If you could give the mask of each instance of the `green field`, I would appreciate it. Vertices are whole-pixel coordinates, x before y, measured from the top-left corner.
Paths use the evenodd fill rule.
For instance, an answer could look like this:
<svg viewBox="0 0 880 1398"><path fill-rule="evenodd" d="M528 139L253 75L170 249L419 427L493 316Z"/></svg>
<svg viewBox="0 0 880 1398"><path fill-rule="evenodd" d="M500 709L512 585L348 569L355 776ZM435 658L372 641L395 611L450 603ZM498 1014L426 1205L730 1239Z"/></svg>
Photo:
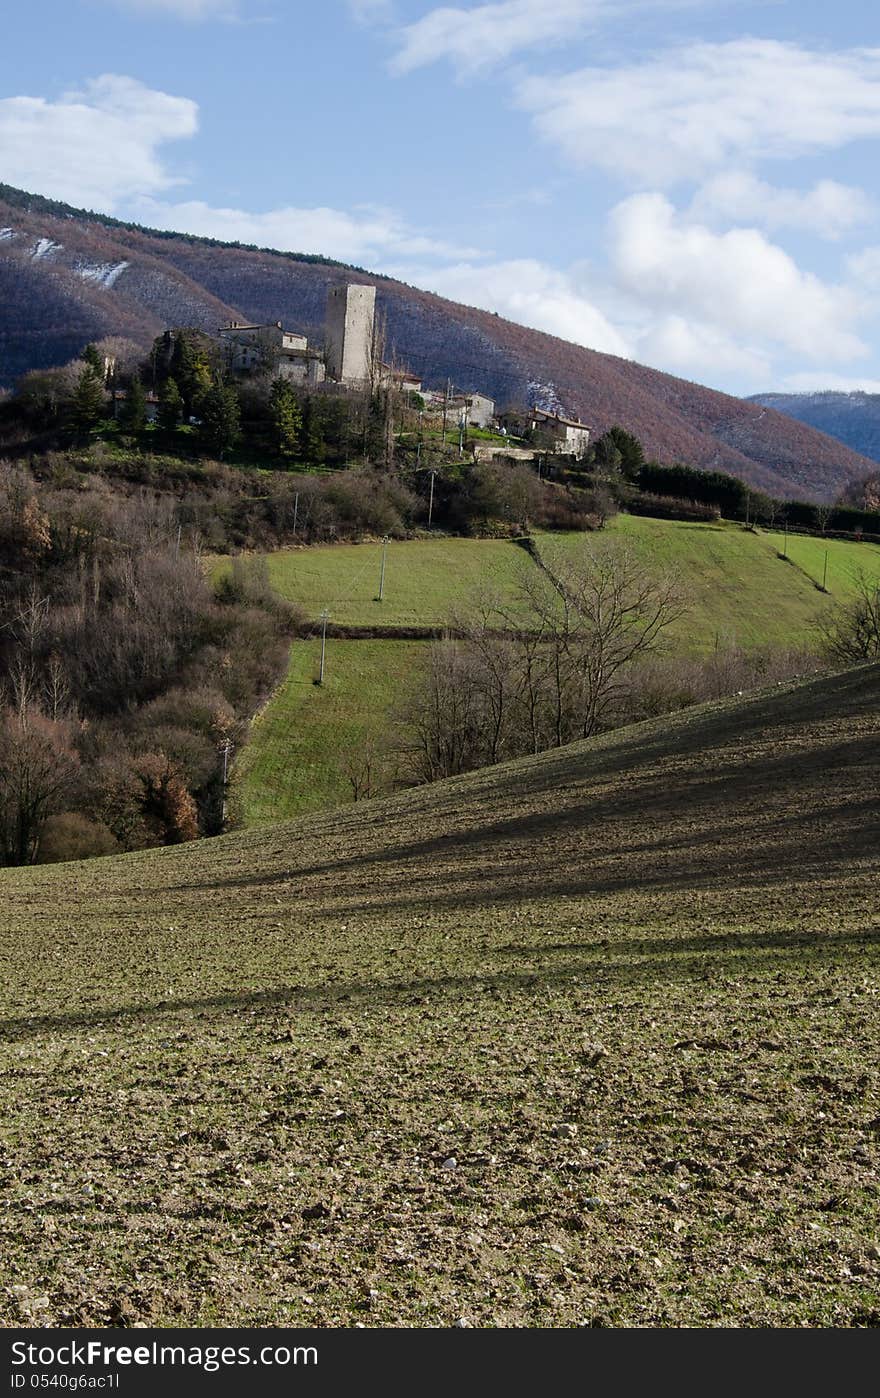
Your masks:
<svg viewBox="0 0 880 1398"><path fill-rule="evenodd" d="M269 555L270 580L281 595L304 606L311 617L326 608L334 622L365 626L445 625L456 609L466 609L483 595L515 596L519 577L529 565L525 553L509 541L454 539L390 542L388 546L383 602L378 603L382 549L381 543L321 546Z"/></svg>
<svg viewBox="0 0 880 1398"><path fill-rule="evenodd" d="M821 593L811 579L821 582L826 543L792 534L788 541L789 564L778 559L784 536L750 532L734 524L709 525L672 522L622 515L600 534L536 535L536 544L550 565L583 549L603 549L624 541L656 569L676 569L691 605L688 614L669 635L670 645L693 652L726 645L795 647L810 644L815 617L851 592L859 567L880 575L880 548L828 540L830 597ZM347 753L369 741L380 746L388 731L390 715L425 653L425 644L393 640L331 641L326 686L317 689L318 640L294 643L288 675L253 726L249 743L234 767L233 813L245 826L263 824L352 800L352 790L345 771ZM509 541L444 539L389 544L383 604L376 603L382 547L378 542L281 551L269 556L270 577L283 596L301 603L314 618L326 604L332 621L353 625L440 625L478 598L495 594L515 604L520 581L535 567L522 548Z"/></svg>
<svg viewBox="0 0 880 1398"><path fill-rule="evenodd" d="M880 579L880 548L872 544L826 541L790 534L787 564L776 556L784 547L784 536L763 531L751 532L731 523L712 524L673 522L621 514L600 536L590 536L602 547L612 540L626 540L638 555L660 569L669 568L678 572L691 609L676 629L680 642L689 648L706 649L715 644L738 644L747 648L768 645L792 647L809 643L814 618L853 591L853 577L860 568ZM541 554L550 562L582 547L580 535L539 535ZM828 598L813 583L821 583L825 548L829 550Z"/></svg>
<svg viewBox="0 0 880 1398"><path fill-rule="evenodd" d="M749 699L707 706L471 776L274 827L84 864L2 871L0 1070L0 1323L9 1326L353 1326L876 1327L880 1322L880 945L877 922L876 755L880 732L880 668L873 666Z"/></svg>
<svg viewBox="0 0 880 1398"><path fill-rule="evenodd" d="M232 797L235 816L248 827L351 801L354 793L345 771L348 759L384 733L410 674L425 650L425 642L328 640L323 686L313 683L319 671L320 639L293 643L288 675L252 727L250 739L234 769Z"/></svg>
<svg viewBox="0 0 880 1398"><path fill-rule="evenodd" d="M790 535L788 543L789 564L777 558L784 546L783 534L764 531L751 532L734 523L709 524L674 522L620 514L601 534L538 534L535 539L548 562L582 548L603 548L623 540L654 566L677 570L692 612L677 632L688 648L734 643L745 646L806 644L816 615L853 591L853 580L859 569L880 578L880 548L874 545ZM282 596L301 605L313 619L326 607L333 622L361 626L441 625L483 598L494 595L515 603L520 580L530 566L524 551L513 542L500 540L441 539L389 543L383 603L378 602L382 546L378 543L323 546L274 552L268 558L271 581ZM828 598L820 592L826 547L829 555ZM227 560L214 560L215 577L230 565Z"/></svg>
<svg viewBox="0 0 880 1398"><path fill-rule="evenodd" d="M861 574L873 582L880 582L880 548L872 543L852 543L847 541L789 534L787 539L783 532L768 532L761 536L770 543L777 553L785 552L792 565L801 571L817 586L826 585L829 592L835 599L842 600L852 595Z"/></svg>

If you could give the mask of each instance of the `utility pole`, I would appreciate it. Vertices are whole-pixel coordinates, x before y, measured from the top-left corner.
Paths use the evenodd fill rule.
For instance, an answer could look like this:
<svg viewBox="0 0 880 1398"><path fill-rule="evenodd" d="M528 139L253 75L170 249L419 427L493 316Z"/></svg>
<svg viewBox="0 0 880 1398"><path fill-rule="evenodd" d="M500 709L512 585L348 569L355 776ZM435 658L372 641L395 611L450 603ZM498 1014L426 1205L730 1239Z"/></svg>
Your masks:
<svg viewBox="0 0 880 1398"><path fill-rule="evenodd" d="M380 575L379 591L377 601L383 602L387 552L389 540L387 535L383 537L383 546Z"/></svg>
<svg viewBox="0 0 880 1398"><path fill-rule="evenodd" d="M428 513L427 527L430 531L431 528L434 493L435 471L432 469L430 479L430 489Z"/></svg>
<svg viewBox="0 0 880 1398"><path fill-rule="evenodd" d="M318 682L319 686L323 684L325 672L326 634L327 623L329 618L329 614L326 608L321 612L322 630L322 638L320 668Z"/></svg>
<svg viewBox="0 0 880 1398"><path fill-rule="evenodd" d="M223 762L222 769L222 797L221 820L221 831L225 829L227 818L227 795L229 758L231 749L231 741L228 737L224 743L222 753Z"/></svg>
<svg viewBox="0 0 880 1398"><path fill-rule="evenodd" d="M297 529L298 512L299 492L298 490L295 494L294 514L293 525L293 534L296 535Z"/></svg>

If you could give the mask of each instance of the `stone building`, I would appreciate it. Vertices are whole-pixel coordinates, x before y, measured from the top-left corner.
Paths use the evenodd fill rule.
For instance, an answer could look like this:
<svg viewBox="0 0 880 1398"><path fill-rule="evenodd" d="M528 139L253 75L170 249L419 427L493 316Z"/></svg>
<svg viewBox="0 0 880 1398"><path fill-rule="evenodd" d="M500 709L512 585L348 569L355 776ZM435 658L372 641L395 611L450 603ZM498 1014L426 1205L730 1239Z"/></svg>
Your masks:
<svg viewBox="0 0 880 1398"><path fill-rule="evenodd" d="M395 389L403 393L422 393L422 383L418 376L405 369L392 366L382 363L379 367L379 382L381 387Z"/></svg>
<svg viewBox="0 0 880 1398"><path fill-rule="evenodd" d="M486 395L474 392L466 395L467 419L470 425L483 429L488 429L492 424L495 418L495 402Z"/></svg>
<svg viewBox="0 0 880 1398"><path fill-rule="evenodd" d="M495 420L495 401L485 395L478 393L465 393L458 391L448 393L438 390L420 389L430 413L436 415L445 409L449 423L457 423L464 419L465 425L481 428L490 428Z"/></svg>
<svg viewBox="0 0 880 1398"><path fill-rule="evenodd" d="M325 344L325 363L328 376L341 384L356 385L370 383L372 379L374 342L376 289L375 285L349 283L330 288L327 301Z"/></svg>
<svg viewBox="0 0 880 1398"><path fill-rule="evenodd" d="M324 381L325 371L322 355L308 348L307 337L299 332L285 331L281 321L266 325L250 325L231 322L220 330L220 338L225 350L228 367L236 373L263 372L274 378L281 377L302 385L314 385Z"/></svg>
<svg viewBox="0 0 880 1398"><path fill-rule="evenodd" d="M551 443L553 451L557 453L582 458L587 454L591 428L577 420L564 418L558 413L554 414L536 407L530 412L530 427L532 431L537 431Z"/></svg>

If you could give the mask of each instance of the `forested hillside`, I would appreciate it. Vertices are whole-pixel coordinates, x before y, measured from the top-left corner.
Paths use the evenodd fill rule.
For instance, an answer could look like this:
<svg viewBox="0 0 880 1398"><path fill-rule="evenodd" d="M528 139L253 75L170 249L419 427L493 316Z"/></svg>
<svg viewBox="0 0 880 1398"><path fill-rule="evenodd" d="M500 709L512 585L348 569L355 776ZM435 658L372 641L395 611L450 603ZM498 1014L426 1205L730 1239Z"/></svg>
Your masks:
<svg viewBox="0 0 880 1398"><path fill-rule="evenodd" d="M0 186L0 386L10 386L25 370L66 362L89 341L119 335L144 349L168 325L193 325L212 332L227 319L282 320L320 342L327 288L341 279L376 281L393 351L430 385L451 378L461 389L487 391L499 404L543 402L584 418L598 434L619 422L641 439L647 454L667 462L681 460L706 469L724 469L775 495L830 499L872 469L867 458L783 414L613 356L602 354L385 278L310 257L227 245L188 236L149 232Z"/></svg>
<svg viewBox="0 0 880 1398"><path fill-rule="evenodd" d="M836 438L851 449L880 462L880 395L863 392L827 392L789 394L776 393L756 396L750 400L788 415L794 419Z"/></svg>

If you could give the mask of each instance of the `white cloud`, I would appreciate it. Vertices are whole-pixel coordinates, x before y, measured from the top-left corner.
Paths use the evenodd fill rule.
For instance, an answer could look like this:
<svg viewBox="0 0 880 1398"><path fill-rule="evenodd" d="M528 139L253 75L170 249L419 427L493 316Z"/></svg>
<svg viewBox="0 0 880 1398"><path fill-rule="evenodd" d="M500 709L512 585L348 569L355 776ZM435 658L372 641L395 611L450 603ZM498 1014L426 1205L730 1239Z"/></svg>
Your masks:
<svg viewBox="0 0 880 1398"><path fill-rule="evenodd" d="M495 0L468 8L446 5L429 10L422 18L396 31L399 48L391 63L392 71L401 74L441 61L448 61L464 76L498 65L519 51L565 45L607 21L620 20L634 12L650 10L673 10L705 5L713 0ZM385 0L348 0L356 8L384 5Z"/></svg>
<svg viewBox="0 0 880 1398"><path fill-rule="evenodd" d="M161 192L176 183L163 166L157 152L164 143L194 135L198 125L198 109L195 102L156 91L129 77L107 74L87 83L83 91L67 93L57 102L25 96L0 99L0 168L6 183L109 213L130 196Z"/></svg>
<svg viewBox="0 0 880 1398"><path fill-rule="evenodd" d="M392 72L405 73L447 58L462 73L474 72L502 61L517 51L581 32L609 9L608 0L499 0L470 9L446 6L434 9L414 23L398 32L400 47L392 62Z"/></svg>
<svg viewBox="0 0 880 1398"><path fill-rule="evenodd" d="M873 218L875 205L863 190L827 179L818 182L813 188L803 191L790 188L777 188L747 172L731 171L713 177L696 193L690 213L697 218L718 219L740 223L758 224L770 230L787 227L803 229L825 238L835 239Z"/></svg>
<svg viewBox="0 0 880 1398"><path fill-rule="evenodd" d="M705 383L724 381L751 385L772 382L771 359L767 352L759 347L741 343L717 327L708 326L676 314L659 316L637 336L637 356L640 361L660 367L667 372Z"/></svg>
<svg viewBox="0 0 880 1398"><path fill-rule="evenodd" d="M875 292L880 291L880 247L875 246L864 249L859 253L851 256L847 259L847 269L851 279L864 290Z"/></svg>
<svg viewBox="0 0 880 1398"><path fill-rule="evenodd" d="M150 14L167 14L189 21L198 21L217 18L223 19L235 17L239 11L238 0L108 0L118 8Z"/></svg>
<svg viewBox="0 0 880 1398"><path fill-rule="evenodd" d="M810 360L845 361L862 355L866 348L853 329L860 310L859 298L848 288L829 285L800 269L789 255L754 229L736 229L720 234L681 218L663 194L636 195L616 206L610 220L612 262L620 289L639 304L645 314L677 316L691 325L722 334L737 343L782 346Z"/></svg>
<svg viewBox="0 0 880 1398"><path fill-rule="evenodd" d="M466 262L439 268L398 266L390 273L409 283L423 286L445 297L500 314L520 324L544 331L583 346L624 357L630 357L630 348L625 338L587 295L575 275L558 271L532 259L520 259L479 266Z"/></svg>
<svg viewBox="0 0 880 1398"><path fill-rule="evenodd" d="M880 49L859 49L826 54L771 40L748 39L718 44L698 43L666 52L641 63L613 69L586 68L560 78L532 77L521 83L518 101L533 114L539 133L578 165L595 165L653 187L696 178L728 164L789 157L835 148L859 139L880 136Z"/></svg>
<svg viewBox="0 0 880 1398"><path fill-rule="evenodd" d="M863 392L871 394L880 394L880 379L856 375L844 375L819 371L790 373L782 378L782 391L811 393L828 391L845 392Z"/></svg>
<svg viewBox="0 0 880 1398"><path fill-rule="evenodd" d="M258 213L232 208L214 207L202 201L164 202L146 198L135 206L135 215L139 221L150 226L289 251L317 253L342 261L370 263L389 256L443 258L478 257L480 252L471 248L463 248L426 236L409 226L390 210L367 208L349 212L323 207L312 208L288 207Z"/></svg>

